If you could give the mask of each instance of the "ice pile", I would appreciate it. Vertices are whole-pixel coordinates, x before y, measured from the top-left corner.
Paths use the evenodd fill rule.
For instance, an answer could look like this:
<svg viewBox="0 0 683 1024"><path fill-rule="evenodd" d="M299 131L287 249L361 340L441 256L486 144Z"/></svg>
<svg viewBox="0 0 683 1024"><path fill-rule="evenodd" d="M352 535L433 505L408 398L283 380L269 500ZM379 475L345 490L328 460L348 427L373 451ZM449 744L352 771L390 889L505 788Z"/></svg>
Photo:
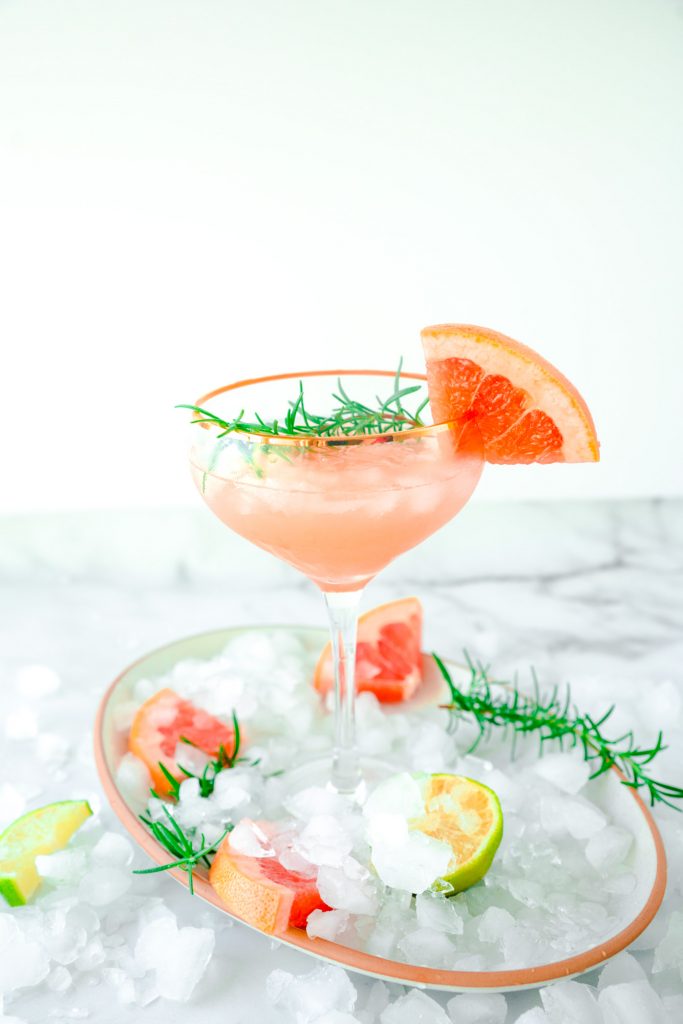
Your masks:
<svg viewBox="0 0 683 1024"><path fill-rule="evenodd" d="M124 1004L144 1006L161 997L171 1000L187 1001L205 971L214 949L214 931L208 928L180 927L175 916L155 894L155 876L133 876L134 850L129 840L119 833L104 830L95 819L90 819L64 850L37 858L36 863L43 881L31 905L0 912L0 998L5 997L5 1008L28 987L45 986L49 991L75 1004L85 1000L92 985L103 981L110 989L112 997ZM62 1001L64 1016L85 1011L76 1005L69 1012Z"/></svg>

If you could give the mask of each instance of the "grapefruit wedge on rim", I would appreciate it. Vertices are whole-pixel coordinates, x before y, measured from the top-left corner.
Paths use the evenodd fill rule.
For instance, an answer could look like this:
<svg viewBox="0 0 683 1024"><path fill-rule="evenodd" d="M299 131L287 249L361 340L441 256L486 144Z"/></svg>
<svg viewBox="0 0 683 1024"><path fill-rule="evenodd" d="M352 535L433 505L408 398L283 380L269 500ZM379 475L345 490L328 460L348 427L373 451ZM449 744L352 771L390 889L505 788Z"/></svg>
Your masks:
<svg viewBox="0 0 683 1024"><path fill-rule="evenodd" d="M409 597L378 606L360 616L358 623L356 659L356 692L373 692L380 702L395 703L410 699L422 681L421 639L423 612L419 598ZM314 675L314 687L322 695L329 693L334 687L334 676L331 644L327 643L320 657Z"/></svg>
<svg viewBox="0 0 683 1024"><path fill-rule="evenodd" d="M599 461L599 447L594 424L588 407L576 388L553 366L530 348L491 329L465 324L443 324L424 328L421 333L426 360L430 404L435 423L466 419L474 419L482 436L487 462L507 464Z"/></svg>

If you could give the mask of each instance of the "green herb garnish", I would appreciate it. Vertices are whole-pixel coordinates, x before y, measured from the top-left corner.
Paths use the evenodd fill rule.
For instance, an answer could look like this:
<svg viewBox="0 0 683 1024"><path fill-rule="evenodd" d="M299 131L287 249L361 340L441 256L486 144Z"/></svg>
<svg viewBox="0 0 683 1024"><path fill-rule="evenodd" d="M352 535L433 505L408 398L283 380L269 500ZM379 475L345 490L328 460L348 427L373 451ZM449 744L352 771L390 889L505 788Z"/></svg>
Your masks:
<svg viewBox="0 0 683 1024"><path fill-rule="evenodd" d="M404 399L423 390L423 384L401 385L402 359L393 381L393 390L386 399L376 396L376 406L372 407L355 400L342 385L341 380L337 379L337 390L331 395L336 405L327 415L315 414L306 407L303 381L299 381L299 395L291 402L282 419L267 420L255 412L253 421L246 421L244 408L233 420L224 420L210 410L195 405L181 404L175 407L190 410L196 414L193 424L209 424L219 427L218 440L232 433L254 433L280 437L311 437L332 438L359 435L384 434L403 431L424 425L421 415L428 403L427 395L412 413L404 406Z"/></svg>
<svg viewBox="0 0 683 1024"><path fill-rule="evenodd" d="M605 735L604 728L615 710L614 704L598 718L580 713L572 701L570 687L561 692L557 686L543 694L533 671L533 696L527 696L514 685L489 678L487 670L480 664L474 664L465 651L470 675L468 685L462 690L456 685L443 661L434 653L434 659L450 691L451 701L446 706L456 723L463 719L474 722L479 732L468 751L472 753L498 726L513 732L513 745L517 734L538 734L542 752L547 743L557 742L562 750L565 743L571 748L580 747L585 760L596 765L590 777L595 779L614 766L623 774L622 783L632 789L645 789L651 806L659 802L680 811L672 801L683 800L683 789L652 778L646 768L665 747L661 731L652 747L638 747L631 731L611 739Z"/></svg>
<svg viewBox="0 0 683 1024"><path fill-rule="evenodd" d="M194 843L196 829L192 828L186 831L182 828L166 805L164 803L163 810L168 820L169 825L140 814L140 819L147 825L157 842L175 858L172 862L150 868L133 870L135 874L150 874L177 868L184 870L187 874L190 894L194 894L193 873L194 868L201 863L209 868L210 862L209 855L215 852L223 840L235 826L228 824L220 837L212 843L207 844L203 833L199 838L199 848L195 850Z"/></svg>

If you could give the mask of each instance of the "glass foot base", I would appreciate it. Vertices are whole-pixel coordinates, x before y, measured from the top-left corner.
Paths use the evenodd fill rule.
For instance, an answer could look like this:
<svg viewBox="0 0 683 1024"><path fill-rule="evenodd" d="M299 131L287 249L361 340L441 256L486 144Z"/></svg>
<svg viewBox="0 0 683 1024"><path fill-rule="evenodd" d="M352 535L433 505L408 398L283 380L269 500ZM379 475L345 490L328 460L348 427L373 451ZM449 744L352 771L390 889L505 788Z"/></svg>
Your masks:
<svg viewBox="0 0 683 1024"><path fill-rule="evenodd" d="M285 772L281 778L285 793L290 796L310 787L323 787L332 792L336 792L361 806L369 794L379 782L396 772L397 768L387 762L371 758L360 757L360 780L354 788L341 790L332 782L333 770L332 758L328 756L313 759Z"/></svg>

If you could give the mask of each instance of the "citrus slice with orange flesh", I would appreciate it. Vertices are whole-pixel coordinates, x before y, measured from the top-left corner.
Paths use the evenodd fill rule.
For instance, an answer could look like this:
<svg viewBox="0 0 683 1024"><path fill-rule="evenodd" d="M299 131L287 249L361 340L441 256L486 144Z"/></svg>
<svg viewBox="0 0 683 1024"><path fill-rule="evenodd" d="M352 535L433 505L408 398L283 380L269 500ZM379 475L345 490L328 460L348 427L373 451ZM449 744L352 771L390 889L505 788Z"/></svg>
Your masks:
<svg viewBox="0 0 683 1024"><path fill-rule="evenodd" d="M404 772L387 778L372 791L363 808L373 865L380 878L389 886L415 893L430 889L449 895L467 889L482 879L490 867L503 835L503 816L498 797L489 787L467 777L445 773Z"/></svg>
<svg viewBox="0 0 683 1024"><path fill-rule="evenodd" d="M530 348L500 333L483 327L461 324L443 324L424 328L421 334L426 361L431 410L435 423L474 418L484 443L486 460L493 463L512 464L518 463L589 462L599 460L599 444L590 411L576 388L553 366Z"/></svg>
<svg viewBox="0 0 683 1024"><path fill-rule="evenodd" d="M234 729L191 702L182 698L171 689L166 688L159 691L142 704L135 715L129 735L129 750L146 764L154 783L155 791L162 796L170 792L169 782L160 768L161 763L173 778L181 780L187 777L180 769L176 761L176 748L182 738L211 757L218 756L222 747L229 757L233 755L235 741Z"/></svg>
<svg viewBox="0 0 683 1024"><path fill-rule="evenodd" d="M283 934L289 926L305 928L308 917L316 909L326 910L330 909L322 900L314 878L307 877L286 869L275 856L256 857L240 853L231 848L229 835L220 846L213 860L209 873L210 883L228 910L240 919L269 934ZM267 832L269 823L257 822L258 827Z"/></svg>
<svg viewBox="0 0 683 1024"><path fill-rule="evenodd" d="M422 681L421 639L423 613L420 601L414 596L382 604L360 616L358 624L356 656L356 690L373 692L380 702L394 703L410 699ZM331 691L334 685L333 661L331 644L327 643L320 657L314 675L314 688L323 695Z"/></svg>

